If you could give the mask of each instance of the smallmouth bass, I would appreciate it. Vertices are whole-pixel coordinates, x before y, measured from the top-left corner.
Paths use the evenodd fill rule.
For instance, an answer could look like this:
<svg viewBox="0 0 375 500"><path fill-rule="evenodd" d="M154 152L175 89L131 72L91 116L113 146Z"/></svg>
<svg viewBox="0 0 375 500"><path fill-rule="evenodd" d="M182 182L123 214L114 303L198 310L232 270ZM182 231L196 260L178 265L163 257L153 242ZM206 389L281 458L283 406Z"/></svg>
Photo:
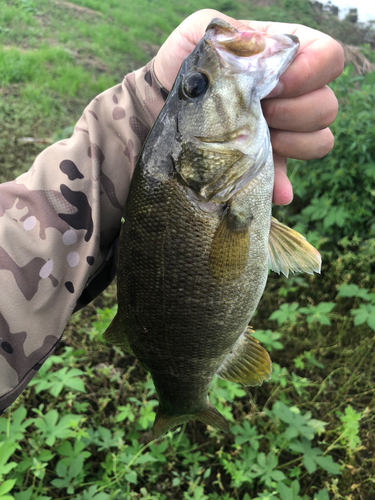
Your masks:
<svg viewBox="0 0 375 500"><path fill-rule="evenodd" d="M134 172L125 209L120 239L120 254L118 272L118 311L105 335L106 339L134 355L151 374L160 401L153 429L156 438L171 428L194 418L223 431L229 430L227 422L208 400L208 390L214 375L247 385L259 385L271 375L271 362L268 354L252 336L248 325L264 290L269 268L282 273L301 271L311 273L320 271L320 255L303 237L271 217L274 170L269 131L261 109L260 100L269 94L298 51L298 38L293 35L271 35L254 31L240 32L221 19L215 18L210 23L203 38L183 63L168 98L147 139Z"/></svg>

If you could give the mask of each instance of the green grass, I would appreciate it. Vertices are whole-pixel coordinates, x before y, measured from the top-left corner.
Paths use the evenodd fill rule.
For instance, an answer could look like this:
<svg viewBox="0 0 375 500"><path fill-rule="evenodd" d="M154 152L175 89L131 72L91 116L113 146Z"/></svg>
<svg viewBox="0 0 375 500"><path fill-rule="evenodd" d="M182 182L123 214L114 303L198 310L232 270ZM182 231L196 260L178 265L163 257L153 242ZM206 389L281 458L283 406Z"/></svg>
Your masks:
<svg viewBox="0 0 375 500"><path fill-rule="evenodd" d="M156 398L152 381L133 357L107 345L101 337L115 311L115 286L111 286L99 299L72 317L60 346L11 409L0 418L0 499L33 500L184 499L207 500L366 500L375 496L374 468L375 430L374 418L375 248L372 200L375 191L373 169L375 158L373 130L373 74L358 80L348 69L334 86L342 108L333 129L338 140L333 154L318 162L296 162L291 165L296 198L291 206L278 209L278 217L306 233L323 255L322 276L292 276L287 280L272 273L253 323L260 341L269 349L275 365L271 381L260 388L251 389L214 379L209 398L229 420L232 433L224 435L195 422L157 442L150 441ZM10 180L27 169L46 144L19 142L20 137L55 140L68 133L88 102L103 90L120 81L126 73L145 64L184 17L204 6L199 1L113 0L77 0L72 3L60 0L0 0L0 181ZM307 1L277 0L266 8L245 0L204 3L235 17L292 22L301 22L358 43L373 33L313 12ZM375 52L368 45L364 51L373 59Z"/></svg>

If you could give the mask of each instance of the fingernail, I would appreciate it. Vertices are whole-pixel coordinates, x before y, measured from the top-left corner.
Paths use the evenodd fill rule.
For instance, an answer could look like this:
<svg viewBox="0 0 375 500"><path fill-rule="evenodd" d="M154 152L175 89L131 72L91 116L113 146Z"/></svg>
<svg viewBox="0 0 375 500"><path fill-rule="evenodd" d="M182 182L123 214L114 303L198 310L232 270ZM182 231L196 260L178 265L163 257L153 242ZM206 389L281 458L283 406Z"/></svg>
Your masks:
<svg viewBox="0 0 375 500"><path fill-rule="evenodd" d="M281 97L282 93L284 89L284 85L282 81L278 81L277 85L276 86L270 93L266 98L274 98Z"/></svg>

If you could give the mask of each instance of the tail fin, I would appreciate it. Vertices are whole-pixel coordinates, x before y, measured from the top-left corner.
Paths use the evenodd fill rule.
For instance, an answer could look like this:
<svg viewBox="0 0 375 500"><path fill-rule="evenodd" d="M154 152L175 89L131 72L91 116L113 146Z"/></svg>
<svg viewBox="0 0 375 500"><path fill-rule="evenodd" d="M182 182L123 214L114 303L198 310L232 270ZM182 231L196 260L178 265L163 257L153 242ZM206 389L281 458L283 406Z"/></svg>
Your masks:
<svg viewBox="0 0 375 500"><path fill-rule="evenodd" d="M153 428L153 434L155 438L160 437L174 427L178 426L191 420L198 420L204 423L224 432L229 432L229 428L228 423L224 417L220 413L209 401L208 404L207 409L202 412L194 414L189 414L174 416L165 415L158 407Z"/></svg>

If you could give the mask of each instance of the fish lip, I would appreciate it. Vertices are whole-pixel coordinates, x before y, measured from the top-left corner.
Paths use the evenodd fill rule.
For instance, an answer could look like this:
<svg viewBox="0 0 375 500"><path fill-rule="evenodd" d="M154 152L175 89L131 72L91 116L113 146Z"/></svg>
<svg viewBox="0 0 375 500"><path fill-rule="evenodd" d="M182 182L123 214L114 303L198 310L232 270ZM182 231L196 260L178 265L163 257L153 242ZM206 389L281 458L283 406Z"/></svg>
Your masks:
<svg viewBox="0 0 375 500"><path fill-rule="evenodd" d="M212 137L193 136L198 140L203 143L208 144L219 144L234 143L239 141L243 142L247 142L250 137L251 133L250 129L247 127L241 127L236 129L221 136L217 137Z"/></svg>

